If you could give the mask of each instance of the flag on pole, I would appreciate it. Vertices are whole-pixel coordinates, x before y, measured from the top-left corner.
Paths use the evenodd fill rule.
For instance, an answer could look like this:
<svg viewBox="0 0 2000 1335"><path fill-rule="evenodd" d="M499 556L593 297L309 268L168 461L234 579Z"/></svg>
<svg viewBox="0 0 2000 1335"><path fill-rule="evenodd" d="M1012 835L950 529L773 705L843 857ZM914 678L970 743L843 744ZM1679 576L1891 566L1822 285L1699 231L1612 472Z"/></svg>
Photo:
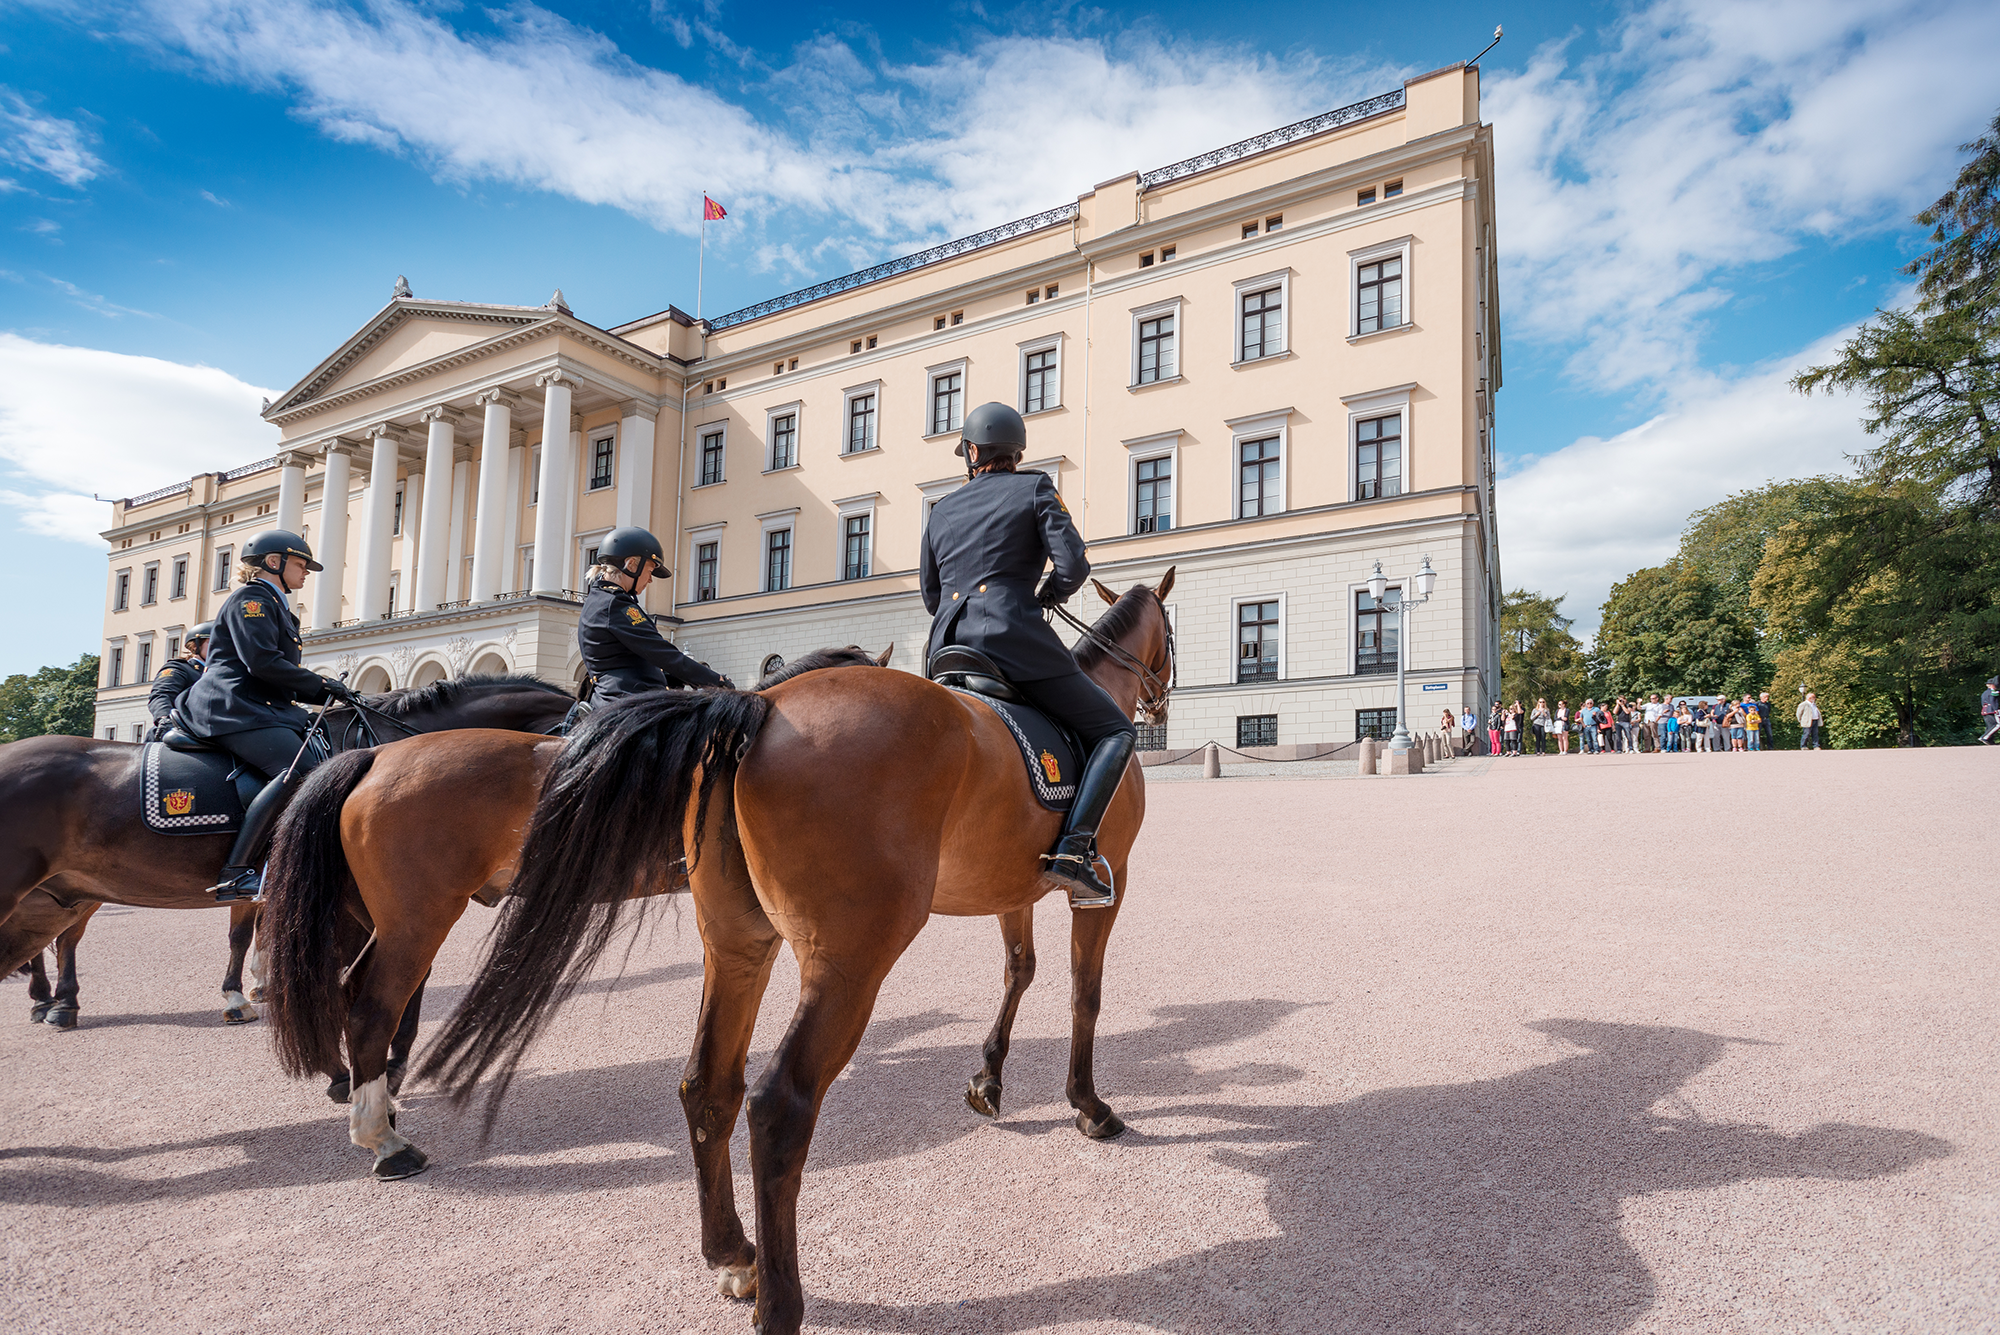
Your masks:
<svg viewBox="0 0 2000 1335"><path fill-rule="evenodd" d="M703 221L721 220L728 216L723 206L716 201L704 194L704 206Z"/></svg>

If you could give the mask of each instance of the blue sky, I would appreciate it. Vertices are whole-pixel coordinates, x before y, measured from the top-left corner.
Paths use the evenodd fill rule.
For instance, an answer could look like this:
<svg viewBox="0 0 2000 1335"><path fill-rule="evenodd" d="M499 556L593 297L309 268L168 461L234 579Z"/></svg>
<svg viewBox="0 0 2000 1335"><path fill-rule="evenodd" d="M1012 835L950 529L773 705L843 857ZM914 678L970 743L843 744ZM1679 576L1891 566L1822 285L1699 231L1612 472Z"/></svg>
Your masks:
<svg viewBox="0 0 2000 1335"><path fill-rule="evenodd" d="M1485 114L1497 130L1507 385L1500 396L1502 562L1507 583L1561 593L1586 631L1610 582L1667 554L1688 512L1747 485L1835 468L1862 443L1852 403L1793 397L1782 380L1904 287L1896 271L1923 243L1907 216L1937 195L2000 101L2000 8L1981 4L1679 3L1491 9L1464 5L1213 7L802 6L689 3L476 6L396 0L0 0L0 545L9 625L38 629L0 645L0 673L94 651L102 619L96 491L123 495L269 452L256 401L296 380L384 302L399 272L424 296L539 304L559 285L581 317L606 325L694 299L695 221L704 186L733 213L711 232L705 306L711 314L1066 200L1098 179L1162 163L1395 86L1402 77L1473 55L1503 21L1508 36L1485 61Z"/></svg>

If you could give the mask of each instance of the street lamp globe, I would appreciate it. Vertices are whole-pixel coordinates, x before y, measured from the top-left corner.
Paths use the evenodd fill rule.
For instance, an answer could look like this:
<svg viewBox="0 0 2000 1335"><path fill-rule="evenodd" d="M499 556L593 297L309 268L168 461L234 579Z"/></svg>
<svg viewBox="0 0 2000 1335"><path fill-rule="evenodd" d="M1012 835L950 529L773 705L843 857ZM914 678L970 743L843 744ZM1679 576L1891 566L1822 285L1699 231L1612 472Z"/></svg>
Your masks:
<svg viewBox="0 0 2000 1335"><path fill-rule="evenodd" d="M1381 563L1378 559L1374 564L1373 572L1368 582L1368 587L1371 599L1379 605L1385 597L1387 586L1387 581L1382 569Z"/></svg>
<svg viewBox="0 0 2000 1335"><path fill-rule="evenodd" d="M1429 555L1423 557L1423 563L1415 578L1417 593L1419 602L1428 600L1432 593L1437 576L1431 565Z"/></svg>

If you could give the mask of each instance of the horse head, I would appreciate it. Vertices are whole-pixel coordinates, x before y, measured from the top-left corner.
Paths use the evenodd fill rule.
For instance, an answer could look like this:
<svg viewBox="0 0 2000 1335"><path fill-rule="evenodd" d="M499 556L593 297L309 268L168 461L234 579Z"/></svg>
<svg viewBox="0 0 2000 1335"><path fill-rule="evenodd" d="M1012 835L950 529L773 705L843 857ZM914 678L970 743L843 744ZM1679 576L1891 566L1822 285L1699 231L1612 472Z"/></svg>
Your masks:
<svg viewBox="0 0 2000 1335"><path fill-rule="evenodd" d="M1163 601L1174 585L1176 568L1170 567L1156 587L1137 583L1120 596L1096 578L1091 581L1101 599L1111 606L1088 631L1075 649L1076 662L1087 672L1105 664L1129 674L1136 682L1136 708L1147 724L1164 724L1168 711L1168 700L1173 685L1175 650L1173 626Z"/></svg>

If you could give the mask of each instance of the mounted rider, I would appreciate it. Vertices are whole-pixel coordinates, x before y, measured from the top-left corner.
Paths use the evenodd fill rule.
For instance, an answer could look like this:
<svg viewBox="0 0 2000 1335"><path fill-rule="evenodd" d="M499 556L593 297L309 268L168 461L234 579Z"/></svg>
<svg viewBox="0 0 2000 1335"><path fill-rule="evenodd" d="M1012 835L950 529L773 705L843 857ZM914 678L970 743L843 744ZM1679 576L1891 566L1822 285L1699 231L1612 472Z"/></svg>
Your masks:
<svg viewBox="0 0 2000 1335"><path fill-rule="evenodd" d="M303 587L307 573L323 569L301 536L280 529L258 535L241 550L238 588L227 599L214 620L204 672L182 698L178 711L187 730L235 755L265 779L265 785L249 806L219 883L210 889L220 903L261 893L261 867L269 836L291 788L318 759L303 750L310 717L295 702L356 701L350 688L303 667L299 626L289 596Z"/></svg>
<svg viewBox="0 0 2000 1335"><path fill-rule="evenodd" d="M580 653L593 682L592 705L601 707L632 695L675 687L728 687L731 682L668 641L638 599L655 578L671 578L659 540L646 529L630 526L613 529L598 545L598 561L589 572L577 634Z"/></svg>
<svg viewBox="0 0 2000 1335"><path fill-rule="evenodd" d="M1089 754L1056 848L1044 857L1049 873L1067 880L1072 908L1110 907L1116 891L1097 877L1095 836L1136 746L1136 727L1115 701L1082 671L1040 611L1064 603L1087 581L1090 569L1081 535L1048 474L1017 468L1026 444L1025 422L1014 409L989 402L968 413L956 453L965 458L969 481L934 506L921 543L920 586L926 609L934 615L925 661L948 645L966 645L989 658L1029 702L1076 733Z"/></svg>
<svg viewBox="0 0 2000 1335"><path fill-rule="evenodd" d="M207 649L214 623L207 620L196 625L184 638L182 655L167 662L156 675L148 697L148 712L154 724L145 740L158 742L169 728L176 726L175 710L181 699L200 677L204 669Z"/></svg>

